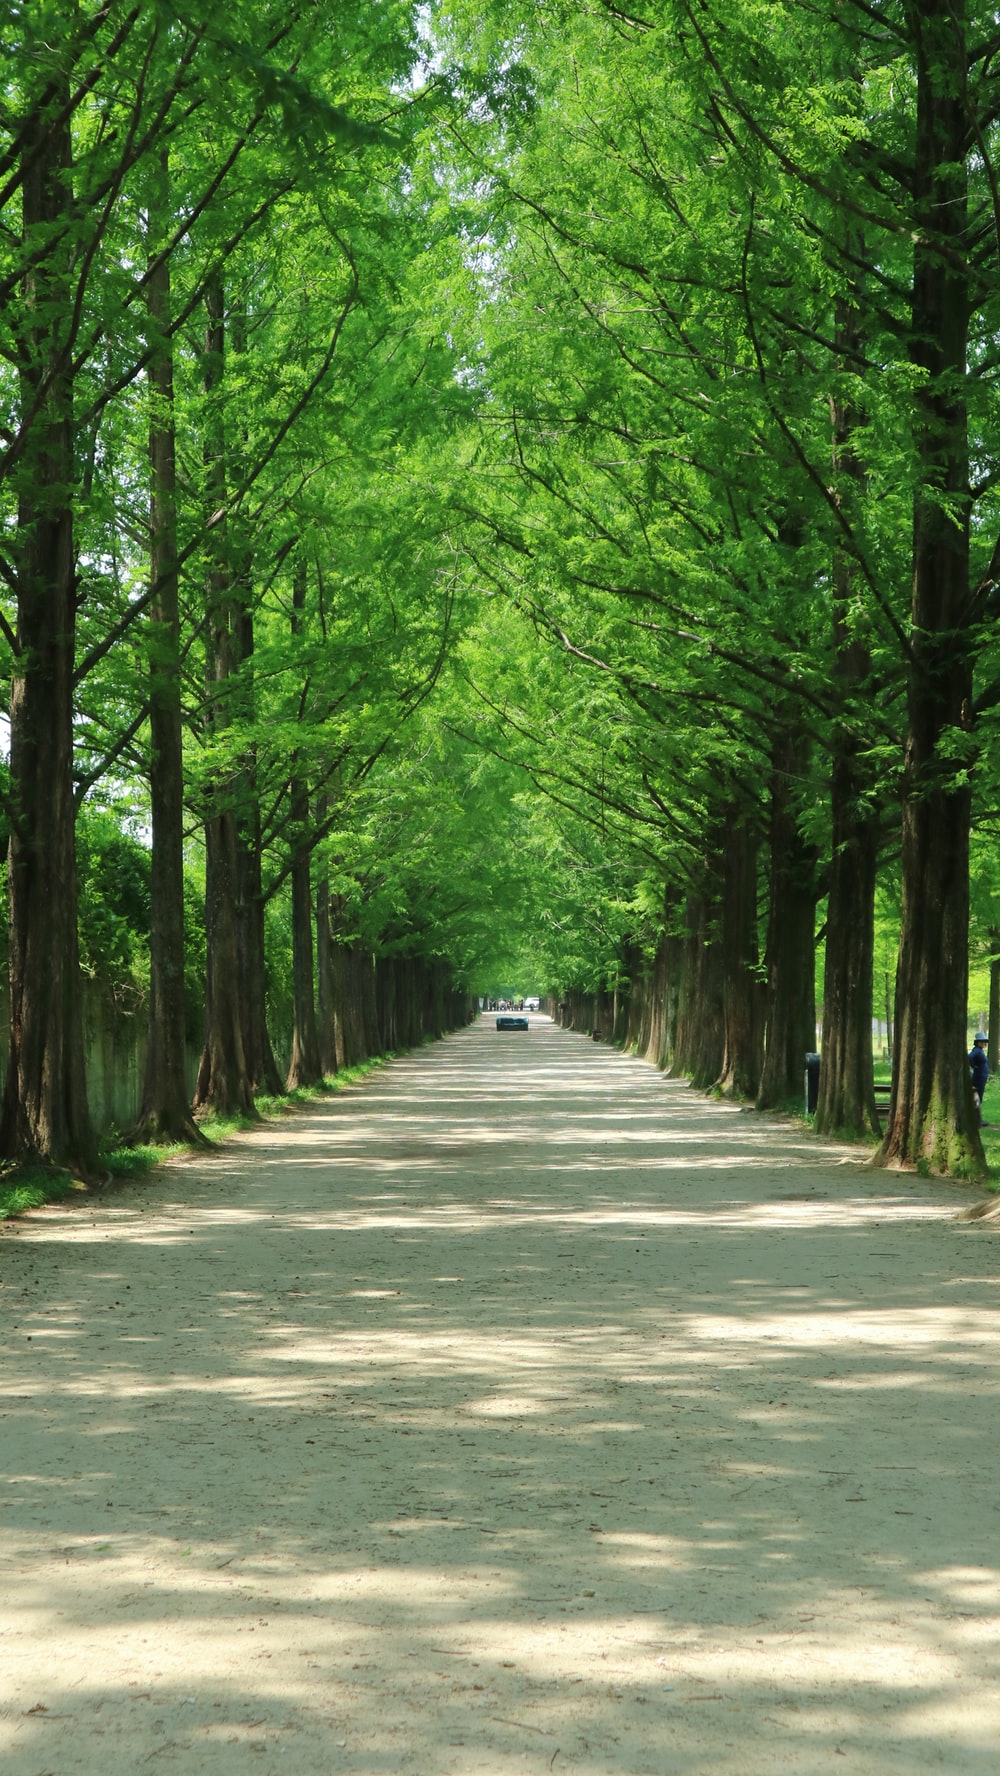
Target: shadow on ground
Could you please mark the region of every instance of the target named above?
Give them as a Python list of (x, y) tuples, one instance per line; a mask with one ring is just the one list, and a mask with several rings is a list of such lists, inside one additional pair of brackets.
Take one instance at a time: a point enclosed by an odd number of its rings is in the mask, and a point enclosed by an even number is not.
[(5, 1468), (1, 1750), (12, 1776), (139, 1769), (236, 1772), (252, 1747), (258, 1770), (454, 1772), (563, 1769), (665, 1773), (995, 1771), (998, 1647), (996, 1234), (950, 1220), (968, 1193), (869, 1173), (800, 1131), (701, 1099), (642, 1065), (537, 1022), (529, 1034), (498, 1037), (486, 1023), (393, 1066), (364, 1088), (93, 1208), (46, 1210), (0, 1241), (4, 1318), (0, 1436)]

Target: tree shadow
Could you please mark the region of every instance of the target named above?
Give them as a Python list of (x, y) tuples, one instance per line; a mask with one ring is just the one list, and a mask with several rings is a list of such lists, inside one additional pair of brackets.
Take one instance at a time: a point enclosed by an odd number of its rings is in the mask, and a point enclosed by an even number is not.
[(953, 1223), (961, 1194), (935, 1183), (867, 1173), (799, 1132), (702, 1099), (649, 1068), (534, 1021), (528, 1036), (499, 1038), (483, 1024), (389, 1067), (367, 1087), (86, 1211), (48, 1209), (3, 1239), (5, 1539), (11, 1574), (0, 1616), (9, 1639), (0, 1747), (13, 1776), (50, 1769), (237, 1768), (328, 1770), (705, 1772), (995, 1770), (999, 1610), (991, 1489), (997, 1466), (996, 1246), (989, 1231)]

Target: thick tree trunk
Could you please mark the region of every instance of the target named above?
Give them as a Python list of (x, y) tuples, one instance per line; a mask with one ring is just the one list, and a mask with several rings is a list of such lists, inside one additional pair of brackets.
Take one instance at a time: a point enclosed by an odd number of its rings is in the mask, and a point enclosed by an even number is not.
[(970, 787), (947, 754), (953, 733), (971, 729), (972, 633), (969, 624), (969, 489), (968, 424), (965, 400), (970, 292), (967, 231), (967, 57), (962, 0), (926, 0), (914, 11), (917, 78), (912, 359), (924, 378), (916, 392), (915, 442), (918, 470), (914, 517), (912, 616), (908, 670), (908, 712), (902, 828), (902, 919), (896, 995), (896, 1061), (888, 1128), (876, 1161), (885, 1167), (925, 1164), (939, 1173), (982, 1172), (986, 1165), (974, 1112), (966, 1056), (968, 967)]
[(342, 907), (334, 900), (331, 910), (334, 914), (335, 938), (332, 956), (335, 991), (335, 1036), (337, 1047), (338, 1069), (354, 1066), (369, 1057), (365, 1037), (363, 994), (363, 958), (357, 943), (344, 941)]
[(223, 1116), (254, 1116), (255, 1112), (243, 1045), (239, 983), (239, 954), (235, 915), (236, 879), (235, 821), (231, 809), (222, 807), (206, 820), (206, 1033), (194, 1103)]
[[(149, 443), (151, 483), (150, 516), (150, 578), (156, 591), (147, 616), (147, 655), (149, 679), (151, 854), (149, 1027), (141, 1105), (133, 1137), (140, 1140), (201, 1142), (203, 1138), (192, 1117), (186, 1070), (185, 945), (183, 853), (184, 833), (180, 635), (177, 557), (176, 467), (172, 339), (170, 335), (170, 259), (156, 260), (156, 242), (152, 242), (146, 296), (152, 354), (148, 371), (151, 400)], [(167, 205), (168, 175), (165, 154), (161, 161), (160, 196)]]
[(347, 1065), (355, 1065), (368, 1058), (364, 1014), (363, 977), (363, 957), (357, 942), (338, 946), (343, 960), (343, 993), (341, 1014)]
[(618, 1014), (621, 1024), (620, 1033), (615, 1037), (623, 1047), (640, 1053), (646, 991), (646, 960), (639, 945), (635, 943), (630, 943), (625, 946), (623, 966), (627, 983), (620, 992)]
[(688, 935), (683, 941), (676, 1039), (671, 1072), (689, 1077), (694, 1088), (707, 1089), (718, 1079), (721, 1070), (724, 1048), (723, 977), (722, 955), (718, 932), (719, 918), (717, 901), (708, 892), (707, 882), (711, 879), (717, 861), (714, 857), (706, 873), (706, 886), (691, 895), (686, 916)]
[(57, 80), (50, 115), (34, 114), (24, 123), (22, 157), (22, 227), (29, 269), (22, 282), (18, 374), (22, 422), (31, 425), (30, 445), (20, 466), (16, 548), (17, 588), (17, 644), (10, 703), (10, 790), (12, 813), (8, 858), (10, 1000), (10, 1047), (0, 1127), (0, 1148), (9, 1158), (40, 1159), (87, 1169), (94, 1161), (94, 1145), (86, 1096), (78, 951), (73, 766), (73, 684), (76, 596), (72, 501), (74, 470), (71, 361), (67, 338), (73, 307), (62, 245), (49, 243), (69, 240), (67, 211), (72, 204), (72, 159), (67, 88)]
[(756, 1101), (758, 1110), (785, 1106), (801, 1097), (805, 1055), (815, 1044), (815, 911), (818, 894), (816, 849), (803, 838), (796, 815), (795, 787), (802, 777), (802, 741), (788, 724), (780, 726), (773, 746), (769, 834), (770, 866), (767, 948), (766, 955), (768, 985), (764, 1059)]
[(668, 1066), (672, 1052), (676, 1014), (676, 991), (675, 942), (665, 931), (660, 936), (655, 953), (648, 966), (647, 985), (649, 1008), (644, 1047), (640, 1051), (648, 1061), (662, 1070)]
[[(834, 684), (842, 698), (839, 718), (834, 724), (830, 780), (831, 848), (824, 972), (822, 1053), (815, 1132), (860, 1138), (881, 1131), (874, 1096), (872, 1047), (874, 904), (879, 848), (879, 793), (874, 771), (864, 755), (869, 723), (871, 657), (851, 618), (856, 604), (856, 565), (847, 548), (836, 547), (833, 562), (833, 609)], [(863, 419), (852, 400), (841, 398), (833, 401), (833, 468), (838, 501), (852, 524), (864, 478), (854, 444)], [(853, 303), (841, 303), (836, 326), (847, 386), (859, 386), (864, 371), (859, 313)], [(854, 242), (856, 259), (863, 258), (860, 242)]]

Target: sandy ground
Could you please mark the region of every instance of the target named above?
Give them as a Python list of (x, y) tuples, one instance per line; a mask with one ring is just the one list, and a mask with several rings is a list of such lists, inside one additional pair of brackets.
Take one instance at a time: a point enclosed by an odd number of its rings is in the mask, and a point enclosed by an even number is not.
[(640, 1063), (533, 1019), (530, 1033), (498, 1035), (490, 1020), (389, 1067), (368, 1085), (129, 1191), (31, 1216), (0, 1236), (2, 1544), (0, 1591), (0, 1761), (6, 1776), (383, 1772), (703, 1776), (1000, 1771), (999, 1230), (953, 1220), (970, 1192), (878, 1174), (776, 1122), (703, 1100)]

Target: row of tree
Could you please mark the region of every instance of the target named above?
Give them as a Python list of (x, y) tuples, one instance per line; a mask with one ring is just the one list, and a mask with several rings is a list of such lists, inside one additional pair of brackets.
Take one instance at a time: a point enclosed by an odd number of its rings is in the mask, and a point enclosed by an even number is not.
[(402, 201), (406, 148), (420, 114), (412, 7), (241, 5), (219, 9), (44, 0), (7, 18), (0, 144), (0, 336), (6, 425), (0, 450), (2, 632), (10, 690), (10, 751), (3, 796), (8, 836), (10, 1032), (0, 1151), (86, 1165), (93, 1157), (81, 1024), (77, 823), (82, 804), (103, 798), (149, 849), (146, 1079), (137, 1129), (148, 1136), (196, 1138), (186, 1060), (185, 859), (204, 877), (205, 1034), (194, 1107), (250, 1112), (254, 1090), (280, 1087), (267, 1019), (266, 909), (281, 902), (290, 912), (294, 986), (289, 1085), (316, 1080), (343, 1058), (453, 1023), (465, 1010), (439, 927), (419, 912), (386, 904), (377, 930), (369, 914), (385, 877), (408, 872), (384, 810), (382, 856), (364, 859), (381, 816), (372, 776), (409, 755), (408, 729), (438, 680), (454, 617), (454, 592), (441, 565), (442, 516), (427, 458), (439, 449), (463, 406), (446, 341), (413, 303), (416, 254), (433, 259), (436, 226)]
[(471, 578), (511, 602), (574, 670), (516, 699), (484, 687), (498, 713), (494, 743), (603, 832), (613, 815), (622, 856), (647, 856), (649, 895), (662, 894), (640, 957), (620, 945), (604, 983), (654, 993), (658, 1026), (617, 1026), (697, 1079), (767, 1104), (797, 1095), (813, 1029), (813, 962), (817, 906), (823, 915), (821, 1129), (878, 1130), (872, 1082), (873, 928), (878, 873), (898, 863), (901, 899), (893, 1092), (879, 1160), (951, 1171), (983, 1167), (966, 1070), (971, 830), (991, 817), (998, 656), (993, 638), (1000, 555), (996, 416), (1000, 214), (996, 163), (999, 41), (994, 10), (973, 0), (849, 0), (824, 12), (806, 2), (655, 0), (638, 7), (449, 7), (440, 24), (442, 63), (479, 71), (479, 100), (447, 128), (452, 178), (479, 199), (481, 222), (469, 259), (468, 381), (482, 392), (464, 499)]
[[(193, 948), (204, 953), (205, 1033), (194, 1106), (247, 1112), (255, 1089), (276, 1087), (274, 930), (289, 929), (289, 1083), (312, 1081), (349, 1053), (348, 1022), (368, 1047), (464, 1016), (465, 994), (509, 982), (600, 995), (597, 1024), (702, 1083), (770, 1105), (796, 1095), (813, 1033), (817, 922), (824, 956), (820, 1128), (877, 1129), (871, 1062), (875, 900), (899, 868), (901, 941), (894, 1004), (896, 1069), (882, 1162), (957, 1170), (983, 1165), (964, 1065), (973, 813), (987, 833), (998, 674), (992, 635), (1000, 529), (994, 419), (999, 278), (994, 14), (977, 0), (846, 0), (826, 17), (802, 0), (653, 0), (636, 12), (608, 4), (240, 5), (227, 10), (44, 0), (8, 21), (0, 141), (0, 375), (9, 421), (0, 440), (0, 627), (11, 690), (7, 780), (11, 1017), (0, 1151), (86, 1163), (93, 1149), (80, 1030), (79, 809), (103, 802), (149, 856), (147, 1063), (140, 1129), (196, 1138), (185, 1058)], [(198, 934), (185, 921), (185, 869), (204, 886)]]

